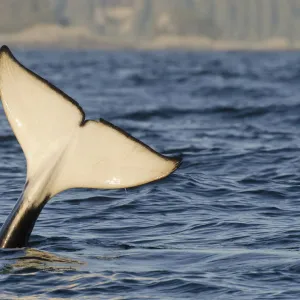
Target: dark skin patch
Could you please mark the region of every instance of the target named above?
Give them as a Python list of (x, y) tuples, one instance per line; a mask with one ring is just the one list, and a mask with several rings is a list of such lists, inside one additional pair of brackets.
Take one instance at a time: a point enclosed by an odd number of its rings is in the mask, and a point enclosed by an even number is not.
[[(36, 208), (30, 208), (22, 212), (21, 208), (24, 201), (23, 193), (9, 216), (6, 221), (3, 225), (0, 232), (0, 248), (22, 248), (27, 246), (29, 238), (36, 222), (43, 208), (47, 202), (50, 198), (50, 196), (45, 197), (45, 198), (40, 206)], [(17, 217), (21, 219), (16, 223), (12, 223)]]

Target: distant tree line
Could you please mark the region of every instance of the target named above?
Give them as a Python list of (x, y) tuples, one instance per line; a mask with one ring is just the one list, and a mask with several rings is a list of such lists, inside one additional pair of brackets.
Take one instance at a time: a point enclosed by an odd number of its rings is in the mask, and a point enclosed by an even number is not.
[[(115, 35), (123, 38), (130, 37), (149, 39), (164, 34), (185, 36), (189, 35), (204, 36), (214, 39), (245, 40), (263, 40), (274, 37), (284, 37), (291, 41), (300, 40), (300, 0), (83, 0), (0, 0), (0, 32), (15, 32), (38, 23), (55, 23), (65, 26), (85, 26), (101, 35)], [(113, 19), (116, 14), (108, 13), (112, 8), (130, 7), (132, 12), (129, 16), (130, 20), (118, 19)]]

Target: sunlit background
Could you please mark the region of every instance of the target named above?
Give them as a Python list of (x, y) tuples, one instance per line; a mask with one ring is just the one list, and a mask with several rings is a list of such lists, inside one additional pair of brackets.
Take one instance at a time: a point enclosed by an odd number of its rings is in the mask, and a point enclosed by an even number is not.
[(28, 46), (50, 46), (96, 48), (114, 47), (123, 48), (166, 48), (170, 47), (181, 48), (195, 48), (234, 49), (238, 48), (255, 49), (287, 49), (300, 47), (300, 0), (294, 0), (130, 0), (14, 0), (0, 0), (0, 42)]

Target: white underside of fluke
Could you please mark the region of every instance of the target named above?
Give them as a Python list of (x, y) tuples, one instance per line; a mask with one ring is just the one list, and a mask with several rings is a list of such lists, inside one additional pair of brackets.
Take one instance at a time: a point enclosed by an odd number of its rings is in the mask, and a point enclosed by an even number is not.
[(43, 79), (26, 68), (17, 61), (5, 45), (0, 49), (0, 95), (7, 118), (24, 152), (27, 163), (28, 194), (36, 195), (32, 198), (39, 198), (47, 194), (52, 196), (64, 190), (77, 187), (94, 188), (103, 188), (107, 189), (133, 187), (166, 177), (178, 167), (180, 160), (163, 156), (106, 121), (85, 121), (83, 109), (75, 101)]

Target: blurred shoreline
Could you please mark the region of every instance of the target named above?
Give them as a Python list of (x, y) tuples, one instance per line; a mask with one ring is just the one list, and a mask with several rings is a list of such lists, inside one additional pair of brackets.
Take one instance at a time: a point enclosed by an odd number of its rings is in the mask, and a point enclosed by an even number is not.
[(106, 37), (97, 35), (85, 27), (65, 27), (54, 24), (50, 25), (40, 24), (16, 33), (4, 34), (0, 34), (0, 43), (15, 47), (26, 48), (36, 48), (79, 49), (126, 49), (149, 50), (181, 49), (190, 50), (218, 50), (222, 51), (231, 50), (272, 50), (276, 51), (281, 50), (295, 50), (300, 49), (300, 42), (296, 42), (292, 44), (284, 37), (275, 37), (261, 41), (256, 41), (211, 39), (203, 36), (189, 36), (161, 35), (149, 40), (139, 38), (125, 39), (118, 37)]

